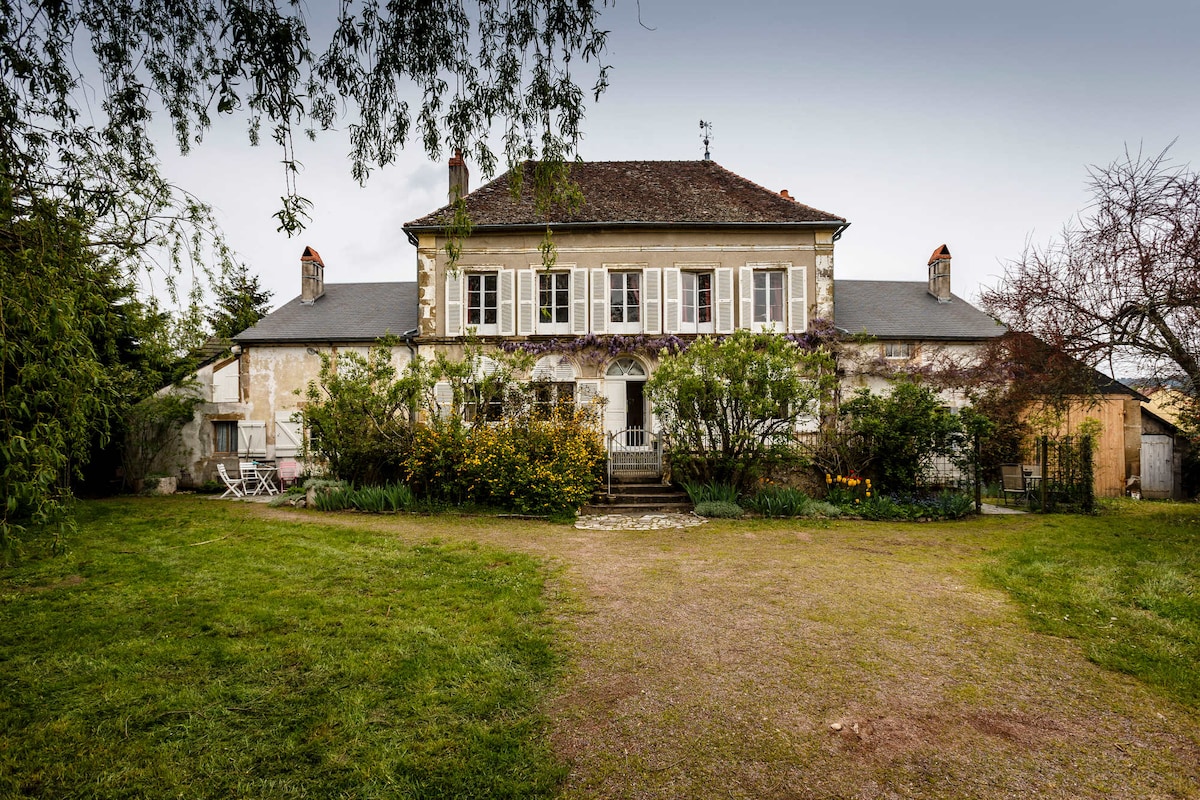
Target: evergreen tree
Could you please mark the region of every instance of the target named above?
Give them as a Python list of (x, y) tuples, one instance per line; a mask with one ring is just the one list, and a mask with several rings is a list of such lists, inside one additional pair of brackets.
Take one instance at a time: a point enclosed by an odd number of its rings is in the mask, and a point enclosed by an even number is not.
[(261, 287), (258, 276), (250, 274), (246, 264), (240, 264), (223, 275), (214, 288), (216, 295), (216, 307), (206, 318), (216, 337), (227, 339), (252, 326), (269, 312), (272, 292)]

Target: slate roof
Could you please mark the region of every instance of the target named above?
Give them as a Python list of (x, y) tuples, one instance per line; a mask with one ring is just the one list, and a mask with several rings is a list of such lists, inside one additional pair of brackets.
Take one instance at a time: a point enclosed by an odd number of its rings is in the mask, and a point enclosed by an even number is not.
[[(583, 206), (573, 213), (562, 207), (552, 208), (548, 218), (536, 213), (531, 195), (533, 162), (526, 162), (521, 198), (514, 199), (508, 172), (465, 196), (466, 209), (474, 227), (568, 225), (816, 225), (838, 226), (846, 224), (843, 218), (794, 201), (750, 181), (710, 161), (631, 161), (623, 162), (579, 162), (571, 165), (571, 179), (579, 186), (584, 198)], [(447, 206), (407, 224), (404, 228), (423, 229), (446, 226), (451, 216)]]
[(232, 338), (242, 344), (296, 342), (373, 341), (388, 333), (399, 335), (416, 329), (418, 325), (418, 295), (416, 282), (379, 282), (371, 283), (325, 284), (325, 294), (310, 305), (304, 305), (298, 296), (256, 323)]
[(1007, 329), (980, 310), (953, 294), (949, 303), (939, 303), (927, 290), (927, 282), (912, 282), (865, 280), (834, 280), (834, 322), (837, 327), (851, 334), (864, 332), (881, 339), (970, 340), (986, 339), (1003, 335)]

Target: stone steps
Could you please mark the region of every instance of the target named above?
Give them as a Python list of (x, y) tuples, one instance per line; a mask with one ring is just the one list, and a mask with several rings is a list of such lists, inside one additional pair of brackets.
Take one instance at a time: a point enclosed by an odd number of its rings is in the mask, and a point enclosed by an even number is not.
[(595, 493), (591, 502), (584, 507), (582, 512), (586, 514), (628, 514), (633, 515), (657, 512), (690, 512), (693, 507), (685, 492), (659, 482), (613, 482), (611, 495), (603, 491)]

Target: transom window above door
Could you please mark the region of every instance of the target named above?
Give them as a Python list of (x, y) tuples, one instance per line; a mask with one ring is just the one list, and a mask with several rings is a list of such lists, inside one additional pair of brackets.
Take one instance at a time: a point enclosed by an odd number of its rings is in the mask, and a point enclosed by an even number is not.
[(466, 284), (467, 325), (476, 328), (478, 333), (495, 333), (498, 327), (498, 275), (494, 271), (485, 273), (471, 273), (466, 276)]
[(606, 372), (606, 377), (645, 377), (646, 373), (644, 367), (635, 359), (627, 357), (621, 357), (612, 363)]
[(641, 331), (641, 273), (631, 271), (609, 272), (609, 331), (615, 333), (637, 333)]

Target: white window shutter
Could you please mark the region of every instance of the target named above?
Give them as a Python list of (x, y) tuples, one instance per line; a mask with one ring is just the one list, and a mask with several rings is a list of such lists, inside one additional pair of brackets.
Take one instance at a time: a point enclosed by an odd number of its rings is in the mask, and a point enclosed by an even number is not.
[(463, 286), (464, 282), (462, 271), (446, 275), (446, 336), (461, 336), (463, 332), (463, 322), (464, 318), (463, 305)]
[(800, 333), (807, 330), (807, 299), (806, 295), (807, 279), (807, 273), (806, 268), (793, 266), (788, 271), (789, 332)]
[(558, 362), (554, 369), (553, 376), (554, 381), (559, 382), (573, 382), (576, 377), (576, 373), (573, 363), (568, 359), (560, 356)]
[(476, 380), (482, 380), (495, 374), (499, 367), (499, 363), (494, 359), (485, 355), (480, 356), (475, 377)]
[(681, 322), (681, 270), (677, 268), (664, 268), (663, 273), (663, 333), (672, 334), (678, 333)]
[(578, 406), (586, 406), (594, 402), (597, 402), (600, 395), (600, 386), (599, 381), (578, 381), (576, 385), (576, 401)]
[(520, 270), (517, 279), (517, 335), (526, 336), (533, 334), (537, 310), (537, 274), (535, 269)]
[(450, 418), (453, 412), (453, 389), (450, 383), (446, 381), (438, 381), (434, 387), (434, 398), (437, 416), (443, 419)]
[(734, 301), (733, 272), (732, 268), (718, 268), (715, 273), (715, 331), (719, 334), (725, 334), (732, 333), (735, 327), (734, 316)]
[(741, 328), (754, 329), (753, 288), (754, 270), (749, 267), (742, 267), (739, 271), (740, 317)]
[(570, 328), (573, 335), (583, 336), (588, 332), (588, 319), (587, 270), (583, 268), (575, 268), (571, 270), (571, 290)]
[(607, 270), (603, 268), (591, 269), (591, 310), (592, 332), (598, 334), (602, 334), (606, 332), (609, 313)]
[(298, 455), (301, 450), (303, 442), (303, 435), (302, 422), (292, 420), (294, 412), (288, 411), (280, 411), (275, 414), (275, 457)]
[(263, 421), (238, 421), (238, 451), (239, 455), (250, 457), (267, 457), (265, 436), (267, 424)]
[(236, 359), (224, 365), (213, 373), (213, 393), (212, 400), (217, 403), (228, 402), (239, 402), (239, 363)]
[(662, 329), (661, 274), (661, 268), (648, 268), (643, 270), (643, 332), (650, 334), (659, 334)]
[(503, 269), (498, 272), (498, 334), (504, 336), (512, 336), (515, 331), (516, 301), (514, 296), (515, 286), (515, 274), (514, 270)]
[(558, 362), (559, 356), (555, 355), (548, 355), (538, 359), (531, 372), (531, 380), (535, 382), (544, 382), (553, 380), (553, 376)]

